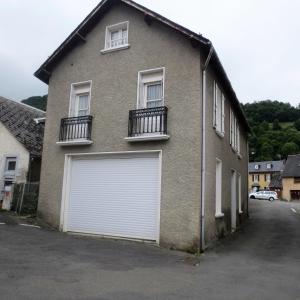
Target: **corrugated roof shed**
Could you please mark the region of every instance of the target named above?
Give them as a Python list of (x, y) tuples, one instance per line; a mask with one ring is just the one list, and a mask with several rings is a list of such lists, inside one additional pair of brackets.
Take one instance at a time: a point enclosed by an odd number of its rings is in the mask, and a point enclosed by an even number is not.
[(284, 170), (282, 175), (283, 179), (285, 177), (300, 177), (300, 154), (296, 155), (289, 155), (286, 162)]
[(0, 121), (11, 133), (20, 143), (24, 145), (31, 155), (36, 156), (41, 156), (42, 154), (43, 139), (44, 129), (44, 123), (38, 123), (33, 119), (40, 118), (45, 118), (45, 112), (23, 104), (10, 100), (0, 96)]

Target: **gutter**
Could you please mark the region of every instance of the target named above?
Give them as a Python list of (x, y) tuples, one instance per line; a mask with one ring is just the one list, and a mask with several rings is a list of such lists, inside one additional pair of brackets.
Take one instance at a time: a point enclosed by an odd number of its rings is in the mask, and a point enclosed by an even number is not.
[(205, 249), (205, 184), (206, 160), (205, 162), (206, 152), (206, 71), (212, 56), (214, 52), (213, 44), (210, 44), (210, 49), (204, 65), (202, 67), (202, 124), (202, 129), (201, 152), (201, 197), (200, 201), (201, 205), (200, 210), (200, 245), (199, 249), (202, 253)]

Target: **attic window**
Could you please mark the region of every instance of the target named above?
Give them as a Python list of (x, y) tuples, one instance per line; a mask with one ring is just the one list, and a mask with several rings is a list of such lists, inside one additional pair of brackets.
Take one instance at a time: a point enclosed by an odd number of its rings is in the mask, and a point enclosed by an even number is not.
[(255, 169), (258, 170), (259, 169), (259, 165), (257, 165), (259, 164), (255, 165)]
[(271, 169), (272, 168), (272, 164), (271, 163), (267, 163), (267, 169)]
[(129, 22), (127, 21), (125, 22), (120, 23), (113, 25), (107, 26), (106, 29), (105, 42), (105, 46), (104, 50), (101, 51), (102, 53), (109, 52), (116, 50), (119, 50), (129, 48), (128, 39), (128, 34)]

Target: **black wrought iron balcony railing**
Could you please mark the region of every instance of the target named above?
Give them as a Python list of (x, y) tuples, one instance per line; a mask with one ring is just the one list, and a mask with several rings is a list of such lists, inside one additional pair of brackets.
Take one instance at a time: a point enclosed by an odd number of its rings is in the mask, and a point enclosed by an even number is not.
[(76, 140), (91, 140), (92, 121), (93, 117), (89, 115), (85, 116), (75, 117), (70, 117), (61, 119), (60, 131), (59, 136), (59, 141), (62, 142)]
[(161, 134), (167, 135), (167, 120), (168, 108), (164, 106), (160, 107), (141, 109), (133, 110), (129, 111), (128, 135), (129, 137), (133, 137), (142, 135), (147, 134)]

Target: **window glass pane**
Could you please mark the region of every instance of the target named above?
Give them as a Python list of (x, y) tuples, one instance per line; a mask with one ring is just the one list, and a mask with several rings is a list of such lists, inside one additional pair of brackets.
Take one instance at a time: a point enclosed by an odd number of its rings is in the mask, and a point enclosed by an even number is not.
[(159, 84), (148, 85), (147, 90), (147, 100), (155, 100), (162, 99), (162, 85), (161, 83), (157, 83)]
[(114, 41), (119, 39), (119, 31), (112, 31), (111, 34), (111, 40)]
[(10, 171), (14, 171), (16, 168), (16, 161), (9, 161), (7, 166), (7, 170)]
[(89, 95), (87, 94), (83, 95), (79, 95), (79, 107), (78, 105), (79, 110), (85, 109), (85, 111), (88, 107), (88, 105)]

